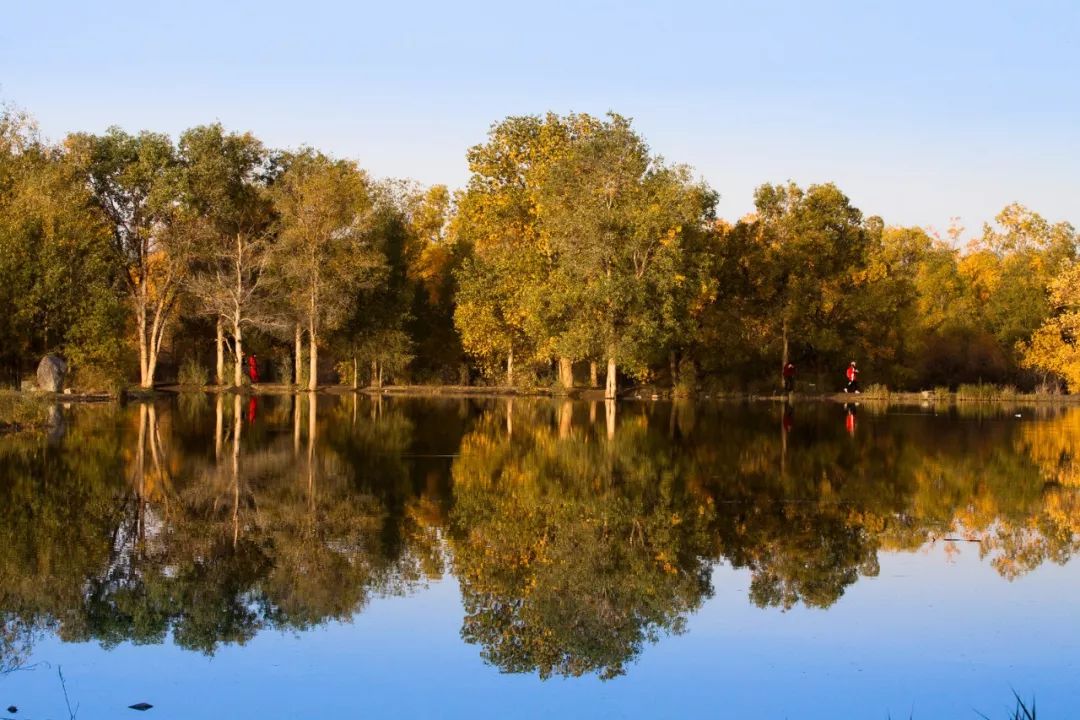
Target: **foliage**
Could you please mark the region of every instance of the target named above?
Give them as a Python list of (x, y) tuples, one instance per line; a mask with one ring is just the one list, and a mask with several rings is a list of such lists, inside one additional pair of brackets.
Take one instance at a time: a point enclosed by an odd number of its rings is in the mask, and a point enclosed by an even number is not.
[(353, 362), (389, 382), (468, 382), (480, 375), (490, 384), (571, 388), (575, 361), (607, 368), (607, 394), (615, 394), (617, 376), (655, 385), (667, 382), (679, 397), (703, 387), (772, 392), (788, 359), (798, 367), (799, 388), (828, 392), (842, 385), (842, 370), (855, 358), (866, 382), (903, 390), (966, 384), (1012, 385), (1023, 390), (1079, 387), (1077, 231), (1068, 222), (1052, 222), (1019, 203), (1007, 206), (972, 239), (957, 225), (942, 237), (863, 213), (836, 184), (763, 183), (754, 193), (754, 212), (732, 223), (715, 218), (716, 193), (687, 168), (655, 154), (629, 120), (615, 113), (510, 116), (492, 125), (485, 141), (467, 150), (470, 177), (463, 190), (370, 178), (360, 166), (307, 148), (286, 152), (267, 147), (255, 136), (210, 124), (187, 129), (177, 140), (155, 132), (74, 133), (56, 145), (43, 140), (27, 114), (5, 107), (0, 121), (0, 306), (0, 368), (12, 386), (48, 351), (65, 356), (81, 389), (119, 388), (133, 376), (146, 388), (189, 353), (202, 359), (211, 345), (228, 354), (231, 383), (244, 384), (247, 353), (302, 356), (301, 384), (317, 387), (320, 369)]
[(181, 386), (194, 387), (203, 387), (207, 385), (209, 381), (209, 373), (205, 367), (195, 358), (189, 357), (181, 365), (178, 375), (178, 382)]
[(317, 152), (306, 150), (284, 158), (285, 169), (272, 188), (275, 205), (279, 215), (278, 240), (280, 246), (275, 256), (275, 272), (290, 292), (290, 305), (307, 331), (310, 347), (309, 388), (317, 386), (317, 351), (323, 332), (337, 329), (346, 319), (357, 290), (375, 283), (384, 264), (365, 230), (370, 219), (371, 199), (367, 176), (354, 163), (333, 160)]
[(70, 155), (41, 141), (31, 120), (17, 111), (0, 109), (0, 279), (0, 305), (6, 309), (0, 316), (0, 358), (10, 383), (17, 386), (26, 358), (35, 363), (44, 354), (54, 352), (65, 356), (76, 375), (88, 375), (92, 370), (109, 377), (123, 374), (126, 348), (122, 338), (127, 317), (119, 289), (107, 224), (95, 206)]

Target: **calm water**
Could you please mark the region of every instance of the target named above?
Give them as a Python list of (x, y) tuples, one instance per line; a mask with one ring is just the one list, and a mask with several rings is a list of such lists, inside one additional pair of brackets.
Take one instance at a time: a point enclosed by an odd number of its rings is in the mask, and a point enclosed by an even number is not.
[(147, 717), (668, 717), (692, 714), (735, 718), (960, 717), (1005, 717), (1014, 689), (1037, 699), (1040, 717), (1075, 717), (1080, 710), (1080, 563), (1069, 562), (1080, 541), (1080, 409), (965, 413), (861, 406), (853, 416), (838, 405), (733, 405), (560, 403), (551, 401), (358, 399), (351, 397), (199, 397), (122, 408), (81, 406), (63, 410), (63, 425), (48, 436), (0, 436), (0, 708), (17, 705), (19, 718), (68, 718), (63, 685), (79, 720), (131, 716), (133, 703), (151, 703)]

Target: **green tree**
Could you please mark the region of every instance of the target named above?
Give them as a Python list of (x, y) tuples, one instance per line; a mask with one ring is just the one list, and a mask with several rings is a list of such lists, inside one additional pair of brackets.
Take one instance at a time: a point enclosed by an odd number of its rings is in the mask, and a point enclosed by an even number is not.
[(83, 174), (94, 199), (111, 226), (114, 258), (123, 270), (122, 275), (135, 319), (135, 332), (138, 346), (140, 385), (145, 388), (153, 387), (159, 355), (167, 329), (173, 317), (189, 267), (194, 242), (188, 227), (178, 223), (177, 190), (179, 166), (175, 148), (168, 136), (147, 132), (131, 135), (114, 126), (103, 135), (73, 134), (65, 141), (68, 151)]
[(54, 351), (65, 355), (75, 371), (75, 386), (90, 389), (113, 389), (123, 376), (123, 346), (121, 340), (125, 318), (121, 294), (118, 289), (119, 274), (110, 251), (110, 236), (104, 218), (95, 206), (70, 155), (40, 140), (31, 119), (13, 110), (0, 111), (0, 279), (0, 301), (8, 310), (0, 320), (0, 356), (16, 382), (23, 359)]
[(551, 314), (564, 319), (557, 345), (564, 342), (567, 350), (588, 351), (591, 337), (608, 361), (606, 397), (615, 398), (617, 362), (625, 362), (633, 374), (647, 378), (649, 361), (671, 345), (687, 310), (679, 298), (695, 296), (697, 287), (684, 294), (683, 289), (695, 281), (686, 275), (692, 245), (687, 238), (693, 233), (703, 233), (711, 222), (716, 196), (705, 184), (693, 182), (689, 168), (669, 165), (652, 155), (625, 118), (613, 114), (573, 142), (566, 153), (548, 166), (542, 176), (538, 216), (555, 258), (549, 297)]
[[(510, 116), (490, 129), (487, 142), (471, 148), (467, 154), (471, 174), (467, 187), (456, 199), (456, 212), (449, 229), (454, 243), (470, 256), (456, 275), (461, 291), (454, 317), (465, 350), (478, 359), (488, 372), (505, 362), (512, 379), (516, 367), (546, 362), (560, 353), (555, 341), (563, 325), (559, 307), (551, 304), (558, 291), (553, 285), (554, 253), (540, 218), (541, 183), (547, 168), (568, 151), (574, 141), (595, 129), (597, 121), (586, 114), (563, 117), (550, 113), (545, 116)], [(561, 381), (565, 384), (570, 358), (561, 358)], [(485, 287), (497, 279), (498, 287)]]
[(293, 305), (306, 327), (309, 343), (309, 390), (316, 390), (318, 382), (318, 346), (324, 341), (323, 332), (335, 329), (345, 319), (358, 290), (375, 283), (380, 265), (378, 254), (365, 230), (370, 215), (371, 199), (367, 177), (354, 163), (332, 159), (313, 151), (303, 151), (286, 157), (284, 171), (273, 185), (273, 195), (279, 222), (278, 228), (280, 248), (275, 263)]
[(813, 185), (804, 190), (793, 183), (785, 185), (763, 185), (755, 191), (756, 214), (749, 220), (760, 254), (761, 266), (757, 291), (764, 315), (760, 318), (773, 347), (779, 346), (779, 367), (783, 367), (791, 356), (791, 343), (798, 343), (802, 353), (815, 359), (819, 367), (839, 362), (850, 346), (853, 309), (850, 299), (863, 278), (868, 242), (862, 214), (834, 184)]
[(193, 225), (198, 225), (203, 234), (197, 250), (196, 269), (187, 283), (204, 311), (216, 320), (216, 381), (224, 383), (224, 337), (226, 330), (232, 338), (234, 385), (241, 386), (243, 369), (243, 332), (246, 327), (265, 325), (273, 320), (270, 292), (270, 274), (266, 272), (272, 249), (272, 207), (266, 187), (272, 172), (267, 151), (251, 134), (226, 133), (220, 124), (191, 128), (181, 136), (179, 143), (180, 160), (183, 170), (183, 197)]

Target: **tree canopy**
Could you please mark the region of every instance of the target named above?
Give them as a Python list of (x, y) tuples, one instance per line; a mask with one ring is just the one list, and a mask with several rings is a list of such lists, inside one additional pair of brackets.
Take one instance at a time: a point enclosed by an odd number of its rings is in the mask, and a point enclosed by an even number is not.
[(582, 113), (510, 116), (492, 125), (485, 140), (465, 152), (470, 178), (461, 190), (372, 176), (358, 164), (309, 148), (282, 150), (216, 124), (193, 127), (174, 139), (157, 132), (74, 133), (57, 144), (41, 139), (28, 115), (7, 107), (0, 116), (0, 293), (10, 311), (0, 318), (0, 351), (7, 381), (15, 385), (48, 351), (66, 355), (82, 388), (99, 389), (170, 382), (246, 385), (253, 366), (259, 378), (314, 389), (325, 383), (475, 383), (568, 392), (581, 385), (582, 366), (607, 398), (619, 395), (619, 380), (670, 388), (677, 393), (775, 390), (789, 361), (821, 392), (840, 387), (848, 361), (859, 360), (864, 379), (900, 390), (980, 382), (1010, 384), (1024, 389), (1075, 390), (1073, 308), (1078, 235), (1072, 224), (1048, 220), (1018, 202), (1009, 205), (974, 238), (956, 226), (943, 238), (922, 228), (895, 226), (858, 208), (836, 184), (765, 183), (755, 191), (753, 212), (732, 222), (716, 218), (717, 193), (683, 164), (669, 162), (653, 151), (629, 119), (612, 112), (600, 118)]

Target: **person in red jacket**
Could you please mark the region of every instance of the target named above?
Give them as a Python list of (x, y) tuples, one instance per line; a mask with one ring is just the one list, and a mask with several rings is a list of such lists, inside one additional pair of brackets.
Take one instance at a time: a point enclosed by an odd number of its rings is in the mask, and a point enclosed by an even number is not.
[(258, 383), (259, 379), (257, 365), (257, 359), (255, 354), (248, 355), (248, 372), (252, 384)]
[(794, 391), (794, 386), (796, 370), (794, 364), (789, 361), (784, 366), (782, 371), (783, 385), (784, 391), (789, 393)]
[(858, 370), (856, 366), (856, 362), (853, 359), (847, 369), (846, 374), (847, 384), (844, 389), (845, 394), (846, 393), (850, 392), (858, 394), (860, 392), (858, 388)]

